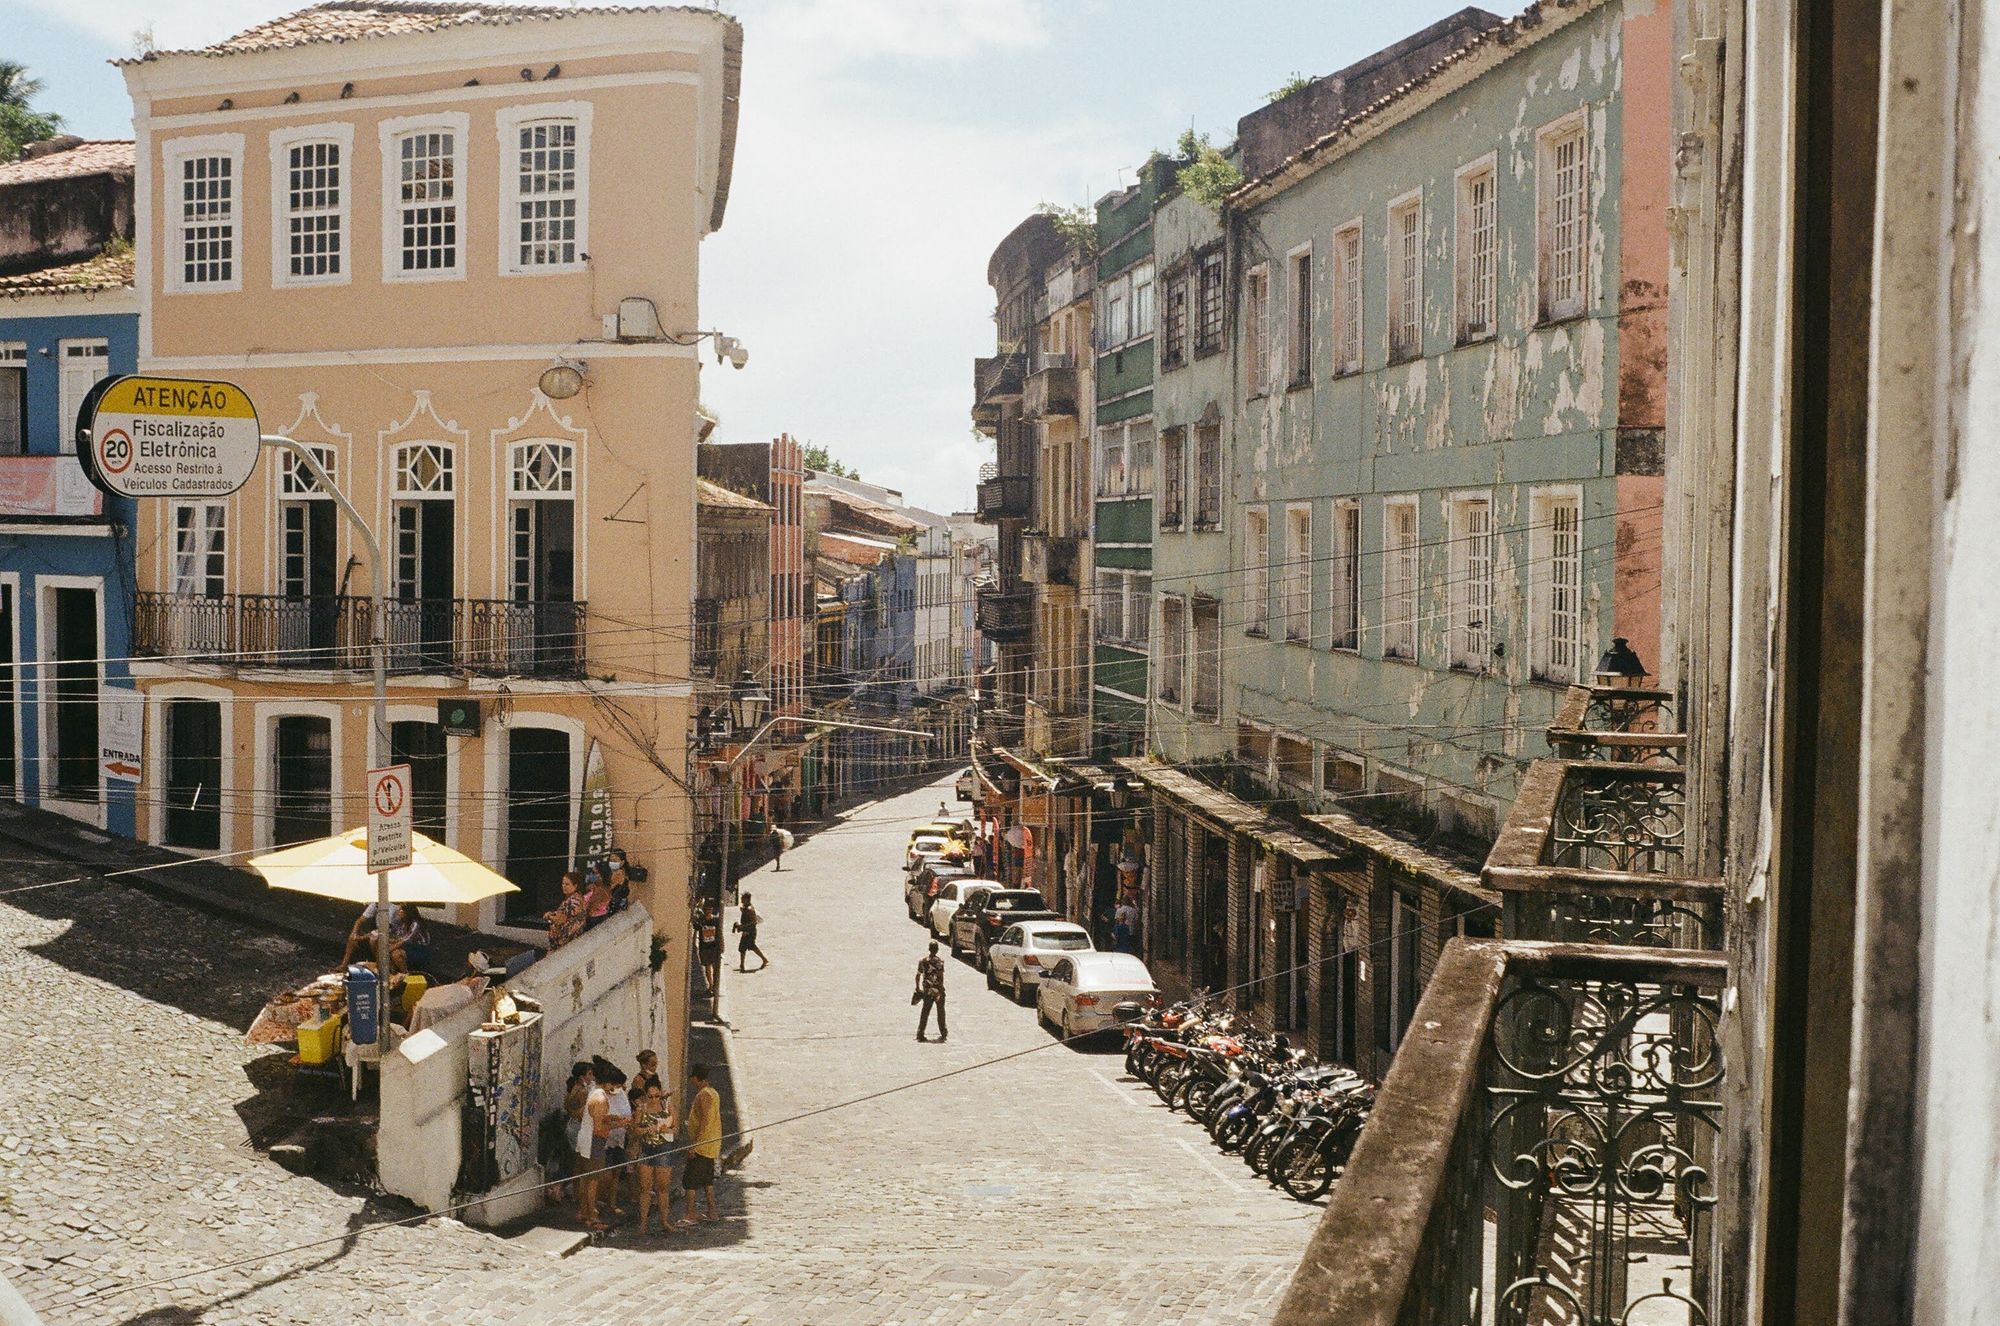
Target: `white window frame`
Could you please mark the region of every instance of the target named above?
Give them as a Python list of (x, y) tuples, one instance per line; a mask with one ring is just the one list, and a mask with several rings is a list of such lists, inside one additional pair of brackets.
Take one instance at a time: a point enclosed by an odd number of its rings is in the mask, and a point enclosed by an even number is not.
[[(163, 290), (167, 293), (225, 293), (241, 291), (244, 266), (244, 136), (240, 134), (211, 134), (170, 140), (161, 145), (164, 181), (163, 202), (166, 224), (162, 226), (164, 245), (162, 257)], [(230, 251), (228, 278), (214, 281), (189, 281), (185, 278), (184, 259), (187, 226), (182, 189), (183, 163), (197, 158), (224, 158), (230, 160), (231, 204), (228, 218)]]
[(1095, 634), (1099, 641), (1114, 643), (1124, 640), (1124, 617), (1126, 602), (1126, 588), (1124, 574), (1118, 570), (1099, 568), (1096, 574), (1096, 609), (1093, 615), (1096, 629)]
[(1357, 373), (1361, 370), (1364, 343), (1364, 236), (1362, 218), (1356, 217), (1333, 232), (1333, 304), (1330, 353), (1332, 357), (1332, 371), (1336, 376)]
[[(1582, 548), (1583, 526), (1582, 492), (1579, 485), (1555, 485), (1530, 491), (1530, 559), (1531, 671), (1535, 680), (1567, 686), (1584, 680), (1586, 634)], [(1564, 562), (1571, 574), (1568, 579), (1574, 601), (1565, 609), (1562, 599)], [(1573, 514), (1567, 531), (1556, 528), (1561, 510)], [(1568, 637), (1564, 636), (1561, 624), (1565, 610), (1570, 616)]]
[(1125, 425), (1121, 422), (1097, 427), (1093, 448), (1096, 477), (1096, 496), (1103, 498), (1122, 497), (1127, 490), (1127, 476), (1125, 442)]
[[(1189, 650), (1193, 674), (1189, 689), (1189, 711), (1196, 721), (1219, 724), (1224, 707), (1222, 665), (1224, 629), (1221, 600), (1198, 595), (1190, 598), (1188, 610)], [(1212, 614), (1215, 630), (1205, 649), (1199, 629), (1199, 620), (1205, 608)], [(1208, 705), (1203, 704), (1204, 693), (1210, 691)]]
[(1131, 315), (1131, 289), (1129, 275), (1121, 275), (1106, 283), (1102, 288), (1099, 303), (1102, 313), (1098, 321), (1098, 341), (1100, 349), (1108, 351), (1123, 345), (1130, 337)]
[(1492, 494), (1484, 489), (1452, 493), (1449, 499), (1450, 668), (1481, 674), (1490, 669), (1493, 631), (1494, 542)]
[(1135, 645), (1144, 646), (1149, 645), (1152, 637), (1152, 613), (1153, 601), (1152, 578), (1150, 571), (1126, 571), (1125, 576), (1125, 624), (1127, 640)]
[(1244, 360), (1246, 380), (1246, 398), (1254, 398), (1266, 394), (1269, 388), (1270, 350), (1270, 309), (1271, 303), (1267, 265), (1259, 263), (1245, 272), (1244, 295)]
[[(1460, 345), (1491, 339), (1497, 334), (1498, 301), (1497, 296), (1498, 240), (1497, 155), (1491, 152), (1461, 167), (1455, 175), (1456, 223), (1455, 243), (1456, 333)], [(1486, 198), (1482, 205), (1474, 192), (1483, 184)]]
[[(379, 124), (380, 159), (382, 183), (382, 280), (395, 283), (417, 283), (466, 279), (468, 267), (469, 227), (467, 152), (469, 116), (462, 112), (446, 112), (386, 119)], [(449, 266), (405, 271), (401, 257), (402, 203), (400, 195), (400, 141), (409, 134), (426, 133), (452, 133), (453, 206), (457, 231), (453, 265)]]
[(1150, 260), (1133, 267), (1131, 274), (1130, 328), (1127, 341), (1135, 341), (1152, 336), (1156, 329), (1156, 301), (1155, 266)]
[(227, 502), (203, 500), (171, 503), (169, 510), (169, 587), (175, 597), (214, 599), (226, 596), (228, 576)]
[(6, 449), (15, 443), (16, 438), (7, 438), (0, 442), (0, 455), (25, 455), (30, 453), (30, 414), (27, 376), (28, 366), (26, 343), (21, 341), (0, 341), (0, 371), (14, 371), (19, 373), (18, 422), (18, 450)]
[(1283, 637), (1287, 641), (1310, 644), (1313, 638), (1312, 570), (1313, 507), (1311, 502), (1294, 502), (1285, 506), (1285, 562), (1282, 580), (1285, 619)]
[(1243, 529), (1243, 575), (1245, 615), (1243, 628), (1246, 635), (1269, 637), (1269, 508), (1262, 504), (1246, 505)]
[[(1537, 293), (1539, 316), (1546, 323), (1582, 316), (1588, 308), (1592, 196), (1587, 108), (1580, 108), (1541, 127), (1537, 132), (1536, 171), (1537, 239), (1536, 243)], [(1564, 197), (1560, 196), (1556, 154), (1562, 142), (1574, 137), (1577, 145), (1576, 196), (1567, 200), (1575, 206), (1573, 249), (1573, 289), (1562, 293), (1555, 286), (1563, 271), (1556, 251)]]
[(1312, 287), (1313, 275), (1313, 245), (1308, 242), (1290, 249), (1286, 255), (1286, 306), (1287, 312), (1286, 385), (1290, 387), (1310, 384), (1313, 365)]
[[(498, 262), (501, 276), (531, 276), (580, 272), (587, 269), (589, 222), (592, 103), (587, 100), (523, 104), (502, 108), (497, 115), (500, 185)], [(520, 261), (519, 210), (523, 199), (520, 191), (519, 136), (523, 129), (537, 122), (566, 121), (575, 125), (576, 180), (575, 259), (567, 263), (524, 263)]]
[[(333, 500), (333, 492), (319, 484), (318, 479), (293, 451), (288, 448), (280, 451), (279, 496), (285, 500)], [(306, 448), (325, 471), (332, 486), (337, 488), (339, 483), (338, 451), (332, 445), (305, 443)]]
[[(108, 338), (87, 337), (59, 339), (56, 349), (58, 373), (58, 409), (57, 454), (72, 455), (76, 452), (76, 420), (84, 399), (94, 385), (111, 375)], [(70, 367), (72, 360), (94, 362), (99, 370), (77, 391), (73, 391)]]
[[(1415, 189), (1391, 201), (1386, 208), (1387, 227), (1385, 236), (1386, 344), (1388, 361), (1393, 364), (1421, 357), (1423, 351), (1424, 269), (1424, 222), (1421, 189)], [(1414, 256), (1407, 250), (1404, 220), (1414, 216)]]
[[(273, 130), (268, 141), (271, 172), (271, 278), (273, 289), (345, 285), (351, 282), (353, 264), (354, 126), (350, 123), (324, 123)], [(340, 270), (331, 274), (300, 276), (290, 273), (292, 222), (290, 160), (293, 149), (318, 143), (330, 144), (338, 150), (337, 203), (324, 214), (334, 217), (339, 241), (334, 251)]]
[(1329, 587), (1331, 613), (1330, 648), (1337, 651), (1357, 652), (1361, 641), (1361, 508), (1358, 499), (1337, 499), (1333, 506), (1331, 581)]
[(1155, 702), (1185, 713), (1191, 695), (1188, 680), (1188, 633), (1191, 616), (1185, 596), (1163, 593), (1159, 597), (1160, 614), (1158, 648), (1154, 651), (1160, 665), (1155, 671)]
[[(1421, 514), (1416, 495), (1385, 497), (1382, 504), (1382, 657), (1416, 661), (1418, 653), (1418, 618), (1420, 574)], [(1409, 515), (1408, 540), (1399, 537), (1396, 528), (1401, 512)]]

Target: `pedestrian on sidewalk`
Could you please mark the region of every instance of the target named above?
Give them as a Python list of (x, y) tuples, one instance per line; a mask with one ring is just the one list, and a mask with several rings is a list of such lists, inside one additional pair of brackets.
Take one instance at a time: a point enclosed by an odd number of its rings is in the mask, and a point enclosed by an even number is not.
[(773, 871), (782, 871), (782, 857), (785, 850), (793, 844), (793, 834), (773, 823), (768, 836), (773, 854)]
[(722, 926), (723, 918), (720, 905), (712, 899), (704, 903), (697, 922), (696, 937), (698, 954), (712, 1019), (718, 1015), (719, 978), (723, 956)]
[(739, 971), (747, 973), (747, 956), (754, 952), (760, 959), (760, 970), (769, 964), (768, 958), (757, 945), (757, 933), (762, 918), (754, 907), (751, 895), (745, 892), (742, 896), (739, 919), (732, 928), (739, 936)]
[(934, 940), (929, 944), (927, 955), (918, 962), (916, 973), (916, 982), (911, 1003), (922, 1005), (916, 1039), (921, 1043), (926, 1042), (928, 1022), (935, 1007), (939, 1029), (938, 1041), (943, 1044), (948, 1038), (948, 1028), (946, 1020), (946, 999), (943, 962), (939, 955), (939, 944)]
[(719, 1095), (710, 1084), (709, 1068), (698, 1063), (690, 1068), (690, 1077), (695, 1085), (695, 1094), (685, 1121), (685, 1130), (689, 1138), (689, 1151), (684, 1163), (682, 1181), (685, 1192), (685, 1224), (697, 1221), (697, 1195), (705, 1200), (707, 1215), (700, 1217), (705, 1223), (719, 1220), (714, 1194), (717, 1163), (721, 1153), (722, 1129)]

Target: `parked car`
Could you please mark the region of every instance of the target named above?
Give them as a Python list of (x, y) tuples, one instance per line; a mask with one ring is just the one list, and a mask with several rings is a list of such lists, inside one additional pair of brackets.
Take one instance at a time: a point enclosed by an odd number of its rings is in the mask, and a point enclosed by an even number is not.
[(906, 851), (905, 862), (906, 872), (914, 870), (924, 858), (941, 858), (947, 850), (955, 848), (954, 841), (947, 837), (929, 834), (912, 839)]
[(1123, 1001), (1145, 1002), (1156, 998), (1159, 992), (1143, 962), (1135, 955), (1106, 952), (1086, 952), (1060, 958), (1050, 967), (1036, 987), (1037, 1018), (1045, 1025), (1055, 1025), (1066, 1040), (1102, 1031), (1115, 1026), (1114, 1008)]
[(969, 829), (964, 824), (947, 821), (933, 821), (918, 825), (911, 832), (906, 852), (906, 866), (912, 862), (921, 844), (926, 844), (924, 850), (939, 851), (954, 843), (963, 850), (970, 850), (971, 841)]
[(1020, 921), (1063, 918), (1061, 914), (1049, 908), (1038, 890), (993, 886), (983, 891), (968, 891), (962, 894), (962, 904), (951, 917), (949, 936), (951, 951), (955, 957), (970, 951), (976, 970), (987, 966), (987, 949), (1006, 926)]
[[(911, 921), (923, 921), (926, 917), (939, 889), (946, 883), (955, 880), (971, 880), (976, 868), (969, 862), (937, 861), (912, 872), (908, 877), (905, 888), (906, 905)], [(987, 884), (992, 881), (975, 881)]]
[(1016, 1003), (1024, 1002), (1024, 991), (1038, 984), (1045, 970), (1066, 954), (1095, 950), (1089, 933), (1084, 927), (1068, 921), (1042, 920), (1018, 922), (1008, 925), (987, 949), (986, 977), (989, 989), (1008, 988)]
[(972, 802), (976, 800), (976, 775), (969, 765), (958, 776), (955, 782), (956, 799), (962, 802)]
[(941, 941), (949, 941), (953, 916), (959, 908), (966, 895), (976, 892), (989, 891), (1000, 886), (989, 880), (966, 878), (945, 881), (937, 891), (926, 914), (929, 927), (933, 936)]

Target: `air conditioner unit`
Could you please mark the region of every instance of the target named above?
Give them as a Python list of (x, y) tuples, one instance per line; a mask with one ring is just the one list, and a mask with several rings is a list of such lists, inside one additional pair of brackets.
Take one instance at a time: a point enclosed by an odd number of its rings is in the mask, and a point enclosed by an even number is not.
[(1043, 352), (1037, 356), (1036, 371), (1045, 371), (1072, 368), (1072, 355), (1066, 352)]

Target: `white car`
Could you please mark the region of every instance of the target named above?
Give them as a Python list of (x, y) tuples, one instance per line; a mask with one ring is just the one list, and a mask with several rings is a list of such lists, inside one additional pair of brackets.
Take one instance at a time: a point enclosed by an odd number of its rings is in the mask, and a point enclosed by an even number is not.
[(963, 878), (949, 881), (942, 885), (930, 907), (928, 921), (932, 935), (940, 941), (948, 941), (953, 917), (967, 894), (978, 888), (990, 889), (1000, 887), (995, 881), (975, 878)]
[(1007, 927), (987, 949), (988, 960), (987, 981), (990, 989), (1008, 988), (1017, 1003), (1025, 1002), (1024, 993), (1028, 988), (1038, 985), (1045, 971), (1066, 954), (1095, 951), (1092, 939), (1084, 927), (1068, 921), (1042, 920), (1023, 922)]
[(968, 879), (976, 873), (972, 863), (937, 860), (928, 870), (914, 869), (907, 878), (905, 888), (906, 906), (911, 921), (924, 920), (934, 897), (930, 889), (931, 881), (936, 880), (939, 887), (953, 879)]
[(976, 800), (976, 779), (973, 769), (969, 766), (959, 774), (955, 782), (955, 793), (957, 801), (972, 802)]
[(1062, 957), (1046, 970), (1036, 989), (1037, 1018), (1045, 1025), (1055, 1025), (1066, 1040), (1116, 1026), (1114, 1008), (1123, 1001), (1148, 1001), (1159, 993), (1143, 962), (1136, 956), (1123, 953), (1094, 951)]
[(954, 843), (948, 835), (939, 834), (920, 836), (912, 840), (906, 850), (905, 866), (906, 872), (915, 868), (916, 864), (925, 856), (939, 857)]

